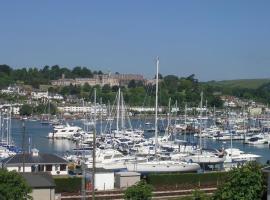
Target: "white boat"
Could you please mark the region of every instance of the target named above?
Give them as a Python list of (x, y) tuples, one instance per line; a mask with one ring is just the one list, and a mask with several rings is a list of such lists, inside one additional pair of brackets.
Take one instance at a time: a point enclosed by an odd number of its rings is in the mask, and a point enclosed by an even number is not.
[(75, 134), (82, 132), (82, 128), (81, 128), (77, 126), (71, 126), (68, 124), (64, 126), (63, 125), (55, 126), (53, 132), (51, 132), (48, 134), (48, 138), (55, 139), (72, 139)]
[[(97, 168), (101, 168), (108, 169), (116, 171), (122, 170), (126, 170), (127, 168), (126, 164), (133, 161), (134, 162), (136, 158), (133, 156), (126, 156), (119, 152), (119, 151), (112, 149), (105, 149), (103, 150), (97, 149), (96, 154), (96, 161), (95, 165)], [(86, 164), (88, 168), (92, 168), (92, 155), (90, 155), (85, 163)], [(145, 158), (141, 159), (138, 161), (145, 161)]]
[(262, 157), (261, 156), (254, 154), (246, 153), (240, 150), (241, 149), (233, 148), (227, 148), (229, 149), (225, 149), (226, 154), (226, 158), (224, 162), (224, 169), (227, 171), (233, 168), (233, 167), (237, 167), (238, 165), (242, 165), (248, 162), (253, 161), (260, 161), (258, 160)]
[(268, 140), (266, 139), (261, 135), (255, 135), (251, 137), (246, 139), (245, 142), (246, 144), (255, 145), (259, 145), (268, 144)]
[(225, 160), (225, 155), (221, 152), (214, 152), (205, 150), (201, 150), (199, 149), (195, 151), (188, 156), (184, 157), (185, 161), (189, 162), (193, 162), (201, 164), (219, 164), (224, 162)]
[(191, 163), (176, 161), (150, 161), (146, 162), (140, 163), (133, 162), (135, 163), (129, 163), (126, 165), (128, 171), (134, 171), (142, 173), (161, 172), (197, 172), (200, 168), (200, 166), (196, 163)]

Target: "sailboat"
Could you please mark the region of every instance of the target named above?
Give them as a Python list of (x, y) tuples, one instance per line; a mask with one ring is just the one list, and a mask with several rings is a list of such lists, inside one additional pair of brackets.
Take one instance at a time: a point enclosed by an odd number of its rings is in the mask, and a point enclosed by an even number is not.
[(158, 126), (157, 122), (158, 106), (158, 74), (159, 64), (159, 60), (157, 57), (156, 62), (156, 89), (155, 110), (155, 136), (154, 140), (155, 146), (155, 158), (156, 159), (145, 162), (137, 163), (139, 162), (129, 163), (127, 165), (127, 170), (130, 171), (134, 171), (143, 173), (158, 172), (184, 172), (197, 171), (201, 168), (198, 164), (178, 161), (166, 160), (161, 160), (157, 159), (157, 152), (159, 147), (158, 140)]
[(186, 161), (193, 162), (201, 164), (215, 164), (222, 163), (225, 161), (225, 157), (223, 152), (220, 152), (216, 150), (206, 150), (202, 148), (202, 106), (203, 96), (203, 92), (201, 92), (200, 112), (200, 117), (199, 115), (200, 120), (199, 135), (199, 148), (195, 151), (191, 152), (191, 154), (185, 158)]
[(230, 139), (230, 147), (231, 148), (225, 149), (226, 156), (226, 160), (224, 162), (224, 169), (227, 171), (233, 168), (233, 167), (237, 167), (238, 165), (242, 165), (248, 162), (253, 161), (258, 161), (261, 157), (261, 156), (254, 154), (246, 153), (237, 148), (233, 148), (232, 139), (233, 141), (232, 135), (232, 131), (230, 131), (231, 138)]

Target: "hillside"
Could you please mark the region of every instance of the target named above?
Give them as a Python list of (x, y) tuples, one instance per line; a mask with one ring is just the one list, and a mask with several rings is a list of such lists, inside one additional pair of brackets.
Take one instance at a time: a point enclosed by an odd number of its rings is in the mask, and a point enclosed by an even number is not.
[(270, 82), (270, 78), (268, 79), (242, 79), (232, 80), (214, 81), (210, 81), (205, 83), (212, 85), (213, 86), (222, 86), (234, 88), (241, 88), (256, 89), (260, 87), (262, 85)]

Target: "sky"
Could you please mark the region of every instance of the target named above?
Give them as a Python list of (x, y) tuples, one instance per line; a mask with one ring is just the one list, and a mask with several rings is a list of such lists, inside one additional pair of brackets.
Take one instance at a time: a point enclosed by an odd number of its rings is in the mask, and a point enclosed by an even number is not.
[(86, 66), (93, 70), (101, 70), (105, 72), (139, 73), (149, 78), (153, 77), (155, 73), (155, 59), (157, 55), (160, 59), (160, 72), (164, 75), (172, 74), (183, 77), (194, 73), (200, 81), (255, 78), (270, 78), (270, 1), (264, 0), (167, 0), (115, 0), (111, 1), (105, 0), (80, 0), (76, 1), (68, 0), (48, 0), (44, 1), (28, 0), (11, 0), (9, 1), (0, 1), (0, 64), (7, 64), (15, 68), (22, 67), (40, 67), (57, 64), (64, 67)]

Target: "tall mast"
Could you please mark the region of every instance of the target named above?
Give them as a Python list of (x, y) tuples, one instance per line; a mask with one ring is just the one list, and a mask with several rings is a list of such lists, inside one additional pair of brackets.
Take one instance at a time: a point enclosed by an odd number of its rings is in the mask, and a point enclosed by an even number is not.
[(117, 118), (116, 121), (117, 119), (116, 124), (117, 133), (118, 133), (119, 129), (119, 116), (120, 102), (120, 88), (118, 89), (117, 102)]
[(121, 129), (124, 130), (125, 128), (125, 114), (124, 105), (123, 94), (122, 92), (120, 96), (121, 98)]
[(202, 139), (201, 135), (202, 129), (202, 108), (203, 96), (203, 92), (201, 92), (201, 96), (200, 107), (200, 118), (199, 116), (200, 120), (200, 124), (199, 135), (200, 133), (199, 144), (201, 151), (202, 149)]
[(159, 59), (157, 56), (156, 63), (156, 90), (155, 105), (155, 155), (157, 151), (158, 141), (157, 135), (158, 133), (158, 123), (157, 125), (158, 121), (157, 119), (158, 111), (158, 80), (159, 76), (158, 78), (159, 72)]
[(169, 98), (168, 111), (168, 119), (166, 120), (168, 120), (167, 124), (168, 122), (167, 127), (168, 131), (167, 131), (169, 134), (169, 130), (171, 123), (171, 115), (170, 117), (171, 107), (170, 109), (171, 105), (171, 97)]
[(102, 96), (100, 99), (100, 134), (102, 134), (102, 130), (103, 126), (102, 128), (103, 122), (102, 124), (103, 118), (102, 120), (103, 114), (103, 109), (102, 100)]
[(184, 129), (185, 127), (184, 134), (184, 141), (186, 141), (186, 134), (187, 124), (186, 120), (187, 116), (187, 105), (185, 102), (185, 107), (184, 116), (185, 114), (184, 119), (185, 117), (184, 122)]
[(96, 87), (94, 90), (94, 107), (95, 105), (94, 110), (94, 122), (93, 139), (93, 149), (92, 154), (93, 152), (92, 158), (93, 156), (92, 167), (92, 188), (93, 186), (92, 191), (92, 199), (94, 200), (95, 198), (95, 172), (96, 156), (96, 117), (97, 113), (96, 106), (97, 106), (96, 101)]

